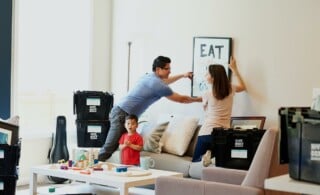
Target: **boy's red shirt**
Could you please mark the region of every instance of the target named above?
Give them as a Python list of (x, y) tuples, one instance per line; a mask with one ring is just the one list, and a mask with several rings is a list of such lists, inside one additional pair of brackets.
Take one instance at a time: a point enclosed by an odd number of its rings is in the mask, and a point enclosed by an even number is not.
[[(121, 163), (127, 165), (139, 165), (140, 163), (140, 151), (136, 150), (133, 149), (129, 147), (126, 147), (122, 149), (121, 154)], [(142, 136), (137, 133), (130, 135), (127, 133), (126, 133), (122, 135), (119, 141), (119, 144), (124, 144), (125, 140), (129, 140), (132, 144), (136, 145), (143, 146), (143, 140)]]

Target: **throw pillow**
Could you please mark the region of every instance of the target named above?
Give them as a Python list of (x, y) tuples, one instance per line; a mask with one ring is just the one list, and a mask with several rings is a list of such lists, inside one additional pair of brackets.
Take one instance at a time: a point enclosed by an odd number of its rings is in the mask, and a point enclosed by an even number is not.
[(169, 153), (181, 156), (185, 153), (193, 136), (196, 129), (198, 125), (199, 119), (194, 117), (174, 117), (172, 121), (170, 121), (170, 122), (160, 141), (160, 145), (164, 145), (163, 146), (162, 150), (168, 153)]
[(163, 133), (167, 127), (169, 122), (163, 122), (165, 123), (155, 124), (150, 124), (145, 126), (142, 131), (144, 133), (142, 134), (144, 143), (143, 150), (146, 151), (157, 153), (161, 153), (161, 147), (159, 144), (160, 138), (162, 137)]
[(188, 156), (193, 157), (194, 152), (195, 148), (198, 138), (198, 133), (201, 127), (202, 126), (198, 124), (198, 125), (190, 142), (186, 152), (184, 155)]

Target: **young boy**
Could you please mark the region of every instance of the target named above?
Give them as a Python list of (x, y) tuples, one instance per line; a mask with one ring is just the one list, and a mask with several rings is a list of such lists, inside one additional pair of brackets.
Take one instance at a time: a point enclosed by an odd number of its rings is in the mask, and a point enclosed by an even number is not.
[(125, 127), (127, 131), (127, 133), (123, 134), (120, 139), (119, 142), (119, 146), (121, 153), (121, 163), (127, 165), (137, 165), (137, 167), (140, 163), (140, 151), (142, 150), (143, 146), (143, 138), (136, 131), (136, 130), (138, 126), (138, 119), (136, 115), (128, 115), (125, 119)]

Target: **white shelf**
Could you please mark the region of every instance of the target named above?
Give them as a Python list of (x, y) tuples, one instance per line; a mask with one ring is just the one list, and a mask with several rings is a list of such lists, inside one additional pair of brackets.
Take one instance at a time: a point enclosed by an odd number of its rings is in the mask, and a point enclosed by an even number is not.
[(305, 194), (320, 195), (320, 185), (318, 184), (312, 183), (296, 180), (290, 178), (288, 174), (284, 175), (278, 176), (277, 177), (269, 178), (265, 180), (265, 186), (264, 184), (265, 189), (281, 191), (288, 192)]

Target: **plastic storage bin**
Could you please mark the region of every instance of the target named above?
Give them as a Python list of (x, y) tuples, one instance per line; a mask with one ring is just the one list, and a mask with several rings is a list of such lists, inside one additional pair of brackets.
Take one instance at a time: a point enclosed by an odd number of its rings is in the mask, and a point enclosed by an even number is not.
[[(15, 195), (16, 188), (16, 184), (18, 177), (18, 168), (20, 156), (21, 144), (21, 140), (18, 138), (19, 134), (19, 126), (14, 125), (1, 121), (0, 124), (0, 129), (5, 131), (1, 132), (5, 134), (10, 132), (11, 135), (6, 137), (12, 139), (5, 140), (7, 139), (1, 140), (0, 149), (0, 195)], [(8, 143), (11, 145), (5, 144), (3, 143)]]
[(16, 189), (16, 184), (18, 177), (15, 175), (0, 175), (0, 195), (15, 195)]
[(281, 117), (287, 119), (284, 121), (286, 125), (282, 126), (281, 131), (286, 131), (288, 146), (287, 150), (289, 159), (289, 176), (294, 179), (306, 181), (320, 184), (320, 113), (309, 108), (301, 107), (289, 107), (285, 108), (281, 108), (279, 113)]
[(16, 168), (19, 163), (20, 151), (20, 146), (16, 145), (12, 146), (5, 144), (0, 144), (0, 175), (13, 175), (17, 173), (17, 172)]
[(113, 94), (107, 92), (95, 91), (79, 91), (75, 92), (73, 97), (74, 107), (74, 112), (77, 116), (77, 120), (108, 120), (108, 116), (111, 109), (113, 105)]
[(213, 145), (213, 149), (215, 157), (215, 165), (219, 167), (248, 170), (252, 161), (258, 146), (262, 137), (266, 130), (255, 129), (245, 130), (235, 130), (231, 129), (227, 130), (223, 129), (214, 129), (212, 132)]
[(108, 132), (110, 126), (110, 122), (108, 121), (90, 121), (84, 120), (86, 121), (81, 120), (77, 120), (76, 122), (77, 130), (77, 139), (78, 147), (102, 147), (105, 142)]

